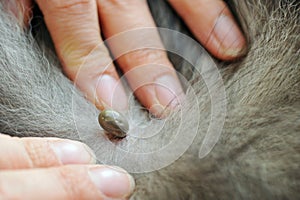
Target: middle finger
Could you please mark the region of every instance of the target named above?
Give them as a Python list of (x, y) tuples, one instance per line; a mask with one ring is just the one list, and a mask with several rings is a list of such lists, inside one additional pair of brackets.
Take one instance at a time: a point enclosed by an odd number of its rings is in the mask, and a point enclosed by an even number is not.
[[(142, 104), (157, 116), (160, 116), (164, 110), (166, 106), (173, 105), (177, 105), (180, 101), (179, 96), (182, 95), (182, 89), (174, 69), (167, 57), (166, 53), (163, 49), (163, 45), (157, 31), (147, 31), (149, 27), (155, 27), (155, 24), (152, 18), (146, 1), (144, 0), (119, 1), (109, 0), (98, 0), (98, 4), (101, 27), (106, 38), (108, 38), (129, 30), (135, 29), (139, 29), (138, 31), (134, 31), (127, 35), (128, 37), (120, 39), (117, 39), (110, 43), (108, 43), (110, 49), (117, 59), (117, 61), (124, 73), (131, 87)], [(132, 42), (136, 44), (134, 47), (139, 50), (132, 51), (123, 55), (119, 55), (124, 50), (133, 50), (127, 48), (132, 46)], [(156, 48), (151, 47), (146, 49), (145, 46), (149, 46), (149, 44)]]

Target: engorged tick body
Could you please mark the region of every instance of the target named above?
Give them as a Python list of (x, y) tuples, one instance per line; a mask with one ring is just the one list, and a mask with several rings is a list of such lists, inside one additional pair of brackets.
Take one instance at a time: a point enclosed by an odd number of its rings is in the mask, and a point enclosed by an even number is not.
[(102, 111), (101, 112), (98, 117), (98, 121), (101, 127), (108, 133), (120, 138), (126, 137), (127, 133), (129, 129), (129, 125), (128, 122), (124, 116), (120, 113), (116, 111), (108, 109)]

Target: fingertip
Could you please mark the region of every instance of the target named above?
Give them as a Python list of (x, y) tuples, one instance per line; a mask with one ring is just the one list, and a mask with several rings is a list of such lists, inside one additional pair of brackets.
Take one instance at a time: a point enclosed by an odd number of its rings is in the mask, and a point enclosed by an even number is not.
[(121, 80), (119, 80), (113, 76), (108, 74), (104, 74), (99, 77), (96, 88), (97, 101), (101, 104), (101, 107), (106, 108), (112, 108), (119, 111), (124, 111), (124, 110), (128, 109), (128, 99), (123, 87), (122, 84)]
[(228, 7), (224, 1), (216, 0), (206, 1), (208, 0), (197, 0), (193, 1), (185, 0), (170, 0), (171, 5), (173, 6), (187, 24), (195, 36), (209, 52), (217, 58), (222, 60), (229, 61), (236, 59), (245, 55), (247, 51), (247, 44), (246, 39)]
[(182, 88), (179, 82), (178, 78), (173, 75), (169, 74), (158, 77), (155, 81), (155, 86), (156, 96), (162, 106), (167, 107), (174, 108), (181, 103), (183, 93)]
[(129, 197), (133, 192), (135, 187), (135, 183), (133, 178), (124, 170), (118, 167), (112, 166), (96, 166), (98, 167), (93, 166), (95, 167), (90, 167), (89, 172), (90, 179), (101, 193), (103, 195), (107, 198), (114, 198), (123, 199)]
[[(211, 42), (212, 46), (211, 48), (215, 48), (214, 52), (217, 57), (224, 60), (232, 60), (236, 58), (238, 58), (246, 54), (247, 51), (246, 40), (243, 34), (234, 19), (231, 15), (224, 14), (220, 14), (216, 20), (215, 24), (211, 38), (211, 40), (217, 40)], [(216, 45), (215, 46), (212, 44), (216, 43)]]
[(147, 86), (141, 88), (139, 92), (146, 95), (139, 95), (142, 102), (148, 109), (151, 114), (158, 118), (165, 118), (170, 115), (170, 113), (178, 108), (184, 102), (185, 96), (184, 91), (183, 93), (182, 87), (176, 75), (172, 74), (163, 74), (155, 79), (151, 86), (147, 88)]

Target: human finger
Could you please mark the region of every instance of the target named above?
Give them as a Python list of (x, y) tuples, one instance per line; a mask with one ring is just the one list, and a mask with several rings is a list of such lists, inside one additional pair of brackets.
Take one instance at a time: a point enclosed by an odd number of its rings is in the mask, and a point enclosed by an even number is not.
[(170, 3), (175, 9), (187, 24), (198, 40), (215, 56), (220, 59), (225, 60), (232, 60), (237, 58), (245, 54), (247, 49), (246, 46), (246, 41), (243, 35), (234, 19), (234, 18), (225, 2), (221, 0), (169, 0)]
[(71, 0), (67, 1), (55, 0), (37, 0), (37, 2), (44, 15), (45, 21), (55, 45), (57, 53), (62, 63), (65, 74), (83, 91), (88, 99), (95, 104), (98, 108), (103, 109), (107, 107), (111, 107), (113, 95), (117, 99), (118, 103), (113, 105), (116, 110), (125, 110), (127, 107), (127, 99), (122, 86), (118, 86), (118, 76), (107, 49), (102, 40), (100, 30), (96, 0)]
[(78, 199), (82, 200), (99, 199), (123, 199), (129, 196), (132, 192), (134, 188), (134, 181), (132, 177), (122, 169), (108, 166), (96, 165), (87, 166), (79, 165), (67, 165), (59, 167), (38, 169), (18, 170), (6, 170), (0, 171), (0, 199), (11, 199), (38, 200), (42, 199), (47, 200), (69, 200)]
[(32, 138), (34, 137), (23, 138), (11, 137), (6, 135), (0, 134), (0, 170), (7, 169), (16, 169), (37, 168), (44, 167), (59, 166), (65, 164), (91, 164), (96, 163), (96, 158), (92, 151), (89, 147), (82, 143), (65, 139), (51, 138)]
[[(142, 104), (157, 116), (161, 116), (167, 107), (178, 105), (182, 99), (183, 92), (179, 81), (175, 71), (166, 54), (158, 33), (154, 28), (155, 24), (153, 20), (147, 4), (145, 0), (122, 1), (104, 0), (98, 0), (99, 13), (103, 32), (106, 38), (118, 38), (118, 34), (129, 30), (138, 29), (138, 31), (130, 31), (130, 34), (125, 34), (126, 38), (113, 39), (108, 41), (109, 48), (117, 59), (118, 64), (124, 73), (131, 87)], [(150, 44), (153, 47), (148, 48)], [(128, 47), (134, 47), (134, 50)]]

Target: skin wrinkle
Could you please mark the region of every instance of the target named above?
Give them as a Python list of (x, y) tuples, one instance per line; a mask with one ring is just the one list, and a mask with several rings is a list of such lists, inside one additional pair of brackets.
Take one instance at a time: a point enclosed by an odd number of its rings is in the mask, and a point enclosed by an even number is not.
[[(246, 51), (246, 42), (238, 28), (237, 24), (232, 24), (231, 21), (233, 19), (232, 15), (229, 10), (226, 6), (225, 2), (221, 1), (213, 1), (207, 2), (203, 0), (189, 1), (184, 0), (182, 1), (170, 1), (173, 6), (178, 12), (186, 23), (190, 27), (191, 31), (195, 36), (216, 58), (227, 61), (231, 61), (241, 57), (245, 55)], [(224, 35), (220, 33), (227, 29), (226, 25), (232, 25), (231, 34), (225, 40), (221, 40)], [(232, 43), (236, 45), (231, 47), (228, 41), (236, 40), (239, 37), (238, 43)], [(229, 18), (221, 18), (223, 23), (216, 27), (221, 16), (225, 16)], [(199, 20), (197, 21), (190, 16), (196, 17)], [(209, 15), (205, 14), (209, 10)]]
[(36, 158), (37, 158), (36, 153), (37, 152), (35, 146), (34, 148), (32, 144), (31, 146), (31, 143), (25, 140), (19, 140), (22, 144), (22, 145), (24, 148), (24, 152), (25, 152), (27, 156), (26, 155), (27, 159), (25, 160), (29, 161), (29, 162), (28, 166), (25, 167), (32, 168), (34, 167), (32, 166), (39, 166), (35, 164), (39, 163), (38, 162)]
[[(118, 58), (117, 61), (121, 63), (121, 62), (126, 63), (122, 68), (123, 71), (126, 72), (133, 68), (128, 64), (132, 61), (130, 60), (134, 60), (136, 64), (136, 66), (148, 64), (160, 64), (170, 68), (171, 69), (173, 69), (171, 64), (168, 60), (165, 59), (166, 57), (165, 51), (158, 49), (150, 49), (144, 48), (146, 49), (139, 49), (132, 52), (129, 52), (125, 54), (127, 55), (123, 55)], [(156, 72), (158, 73), (160, 73), (161, 72)], [(156, 73), (155, 72), (151, 72), (154, 73)], [(174, 70), (169, 70), (172, 71)]]
[[(85, 6), (90, 6), (93, 1), (89, 0), (75, 0), (69, 1), (51, 0), (45, 0), (48, 1), (48, 5), (51, 5), (51, 7), (49, 7), (54, 9), (51, 11), (64, 10), (71, 10), (75, 11), (84, 12), (85, 9), (83, 9), (87, 7)], [(50, 11), (52, 10), (50, 8), (48, 11)], [(44, 10), (46, 11), (48, 10)], [(75, 12), (74, 14), (76, 14)], [(70, 2), (72, 3), (69, 3)]]
[[(70, 176), (69, 168), (65, 168), (62, 170), (58, 170), (57, 172), (57, 176), (61, 183), (65, 191), (65, 195), (66, 194), (71, 196), (67, 196), (66, 199), (79, 199), (77, 200), (83, 199), (83, 195), (82, 197), (80, 190), (76, 187), (73, 186), (75, 186), (79, 183), (84, 185), (84, 184), (88, 185), (85, 187), (92, 188), (94, 189), (90, 191), (92, 193), (98, 190), (95, 187), (95, 186), (88, 182), (85, 174), (87, 174), (86, 170), (80, 174), (81, 176), (82, 177)], [(84, 187), (78, 187), (81, 188), (86, 188)]]
[[(25, 149), (25, 151), (28, 157), (28, 159), (27, 159), (30, 163), (28, 167), (28, 168), (32, 168), (38, 166), (42, 167), (53, 166), (57, 165), (58, 163), (61, 164), (51, 148), (50, 149), (49, 142), (51, 141), (41, 142), (43, 141), (38, 142), (40, 143), (34, 144), (28, 140), (24, 139), (25, 140), (20, 140), (20, 143), (21, 141)], [(49, 153), (45, 156), (42, 156), (40, 152), (45, 152)]]
[[(236, 11), (247, 38), (250, 42), (248, 54), (240, 60), (233, 63), (217, 63), (224, 82), (227, 100), (227, 111), (225, 124), (219, 141), (210, 153), (203, 159), (198, 158), (199, 147), (206, 133), (211, 117), (211, 102), (207, 87), (200, 74), (186, 62), (182, 61), (175, 55), (170, 55), (180, 73), (193, 72), (189, 82), (196, 91), (196, 97), (187, 96), (187, 100), (195, 100), (199, 101), (199, 113), (195, 113), (191, 104), (182, 104), (187, 110), (184, 117), (199, 117), (199, 129), (193, 143), (181, 157), (169, 166), (151, 173), (134, 174), (136, 181), (136, 188), (131, 200), (156, 199), (300, 199), (299, 165), (300, 161), (299, 143), (300, 89), (299, 46), (297, 42), (299, 38), (299, 8), (291, 5), (300, 3), (271, 0), (252, 0), (246, 1), (232, 0), (231, 3)], [(34, 38), (17, 25), (5, 12), (0, 4), (0, 96), (0, 132), (17, 136), (54, 136), (84, 141), (97, 150), (109, 155), (118, 154), (115, 150), (105, 151), (98, 143), (102, 133), (95, 119), (99, 111), (85, 99), (81, 93), (74, 89), (72, 84), (62, 73), (55, 56), (49, 48), (45, 35), (45, 29), (42, 25), (34, 27), (39, 34)], [(176, 115), (157, 137), (149, 138), (143, 142), (126, 140), (118, 143), (118, 148), (144, 152), (153, 151), (167, 143), (173, 138), (181, 119)], [(158, 26), (169, 27), (188, 33), (176, 15), (170, 11), (170, 6), (164, 1), (150, 1), (150, 6), (155, 13), (154, 17)], [(182, 49), (186, 56), (192, 57), (201, 66), (211, 65), (205, 58), (194, 53), (195, 48), (171, 37), (161, 39), (172, 47)], [(139, 109), (133, 110), (130, 119), (137, 123), (146, 116)], [(151, 119), (152, 124), (142, 133), (149, 136), (154, 130), (162, 128)], [(197, 125), (192, 120), (184, 125), (188, 131)], [(133, 102), (129, 107), (140, 106), (137, 102)], [(81, 177), (73, 177), (81, 185)], [(79, 138), (78, 134), (84, 135), (88, 138)], [(87, 182), (85, 188), (92, 187)], [(156, 161), (150, 159), (150, 164)]]
[[(224, 7), (220, 12), (218, 15), (219, 16), (214, 25), (212, 29), (209, 33), (208, 36), (209, 34), (209, 36), (206, 41), (205, 43), (204, 41), (204, 43), (206, 46), (213, 35), (214, 29), (215, 31), (215, 26), (216, 26), (219, 20), (219, 18), (222, 14), (226, 8), (225, 4)], [(224, 37), (225, 39), (225, 36)]]

